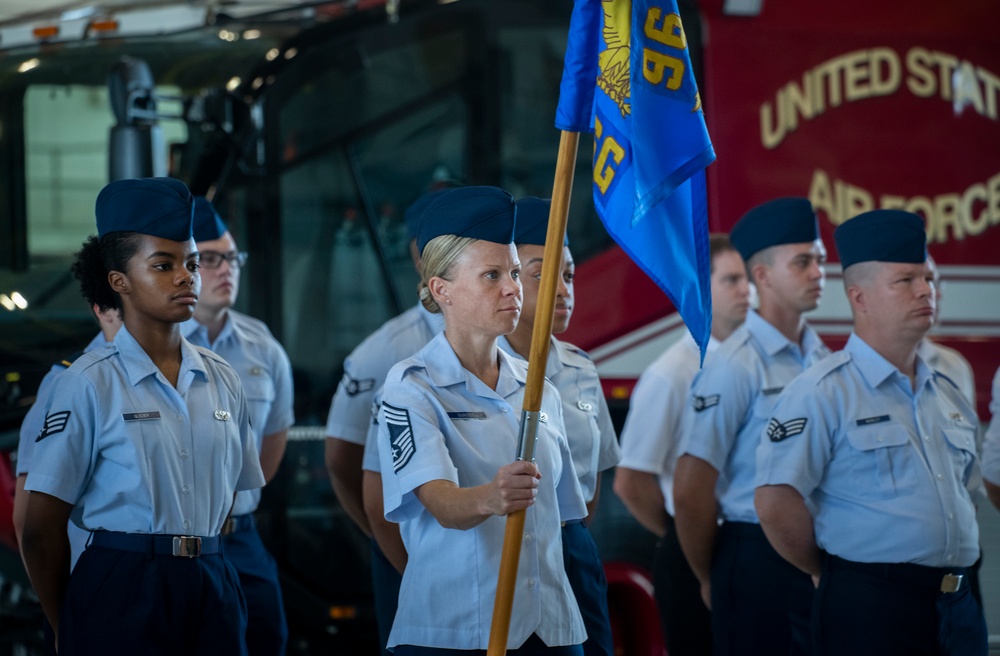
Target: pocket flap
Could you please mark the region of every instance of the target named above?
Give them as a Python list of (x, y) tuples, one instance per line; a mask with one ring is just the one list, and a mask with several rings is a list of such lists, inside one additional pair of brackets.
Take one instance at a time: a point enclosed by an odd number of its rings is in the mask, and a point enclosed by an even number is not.
[(869, 426), (860, 427), (846, 431), (847, 437), (852, 447), (860, 451), (870, 451), (882, 448), (907, 445), (910, 441), (910, 436), (906, 428), (900, 425), (886, 424), (877, 424)]

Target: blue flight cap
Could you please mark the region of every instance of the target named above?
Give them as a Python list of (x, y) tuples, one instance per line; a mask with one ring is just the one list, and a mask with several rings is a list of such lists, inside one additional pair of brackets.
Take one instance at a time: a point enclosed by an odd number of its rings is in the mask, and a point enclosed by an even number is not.
[(434, 238), (443, 235), (453, 235), (478, 239), (503, 244), (513, 243), (516, 209), (512, 196), (501, 188), (490, 186), (471, 186), (448, 190), (433, 200), (423, 213), (417, 235), (417, 246), (421, 255), (426, 244)]
[(452, 189), (452, 187), (445, 187), (430, 191), (422, 195), (407, 207), (404, 213), (404, 219), (406, 226), (409, 239), (416, 239), (418, 235), (420, 220), (427, 207), (436, 199), (443, 194)]
[(853, 264), (870, 261), (920, 264), (927, 260), (926, 237), (923, 218), (907, 211), (882, 209), (866, 212), (846, 221), (835, 230), (834, 237), (842, 268), (846, 269)]
[(96, 220), (99, 237), (114, 232), (134, 232), (177, 241), (186, 241), (192, 237), (192, 223), (193, 205), (191, 193), (183, 182), (170, 178), (145, 178), (141, 179), (126, 179), (114, 181), (105, 186), (98, 195), (95, 207)]
[(204, 196), (195, 196), (194, 201), (193, 236), (196, 242), (212, 241), (221, 238), (227, 231), (227, 227), (211, 203)]
[[(550, 199), (542, 199), (535, 197), (526, 197), (516, 201), (517, 211), (517, 219), (514, 237), (514, 243), (518, 245), (524, 244), (545, 245), (551, 203)], [(564, 245), (568, 246), (568, 234), (564, 238)]]
[(789, 197), (772, 200), (751, 209), (738, 221), (729, 234), (730, 241), (746, 262), (756, 253), (772, 246), (797, 243), (811, 243), (820, 237), (818, 221), (810, 202), (807, 198)]

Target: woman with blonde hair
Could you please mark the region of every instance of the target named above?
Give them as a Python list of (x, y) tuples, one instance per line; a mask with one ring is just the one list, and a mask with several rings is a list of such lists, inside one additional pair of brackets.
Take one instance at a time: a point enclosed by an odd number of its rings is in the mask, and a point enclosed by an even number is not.
[(579, 646), (587, 636), (563, 566), (560, 523), (583, 518), (587, 511), (567, 445), (558, 392), (547, 382), (540, 417), (535, 462), (515, 461), (527, 364), (500, 351), (496, 339), (515, 330), (521, 309), (520, 264), (512, 241), (516, 209), (510, 194), (496, 187), (467, 187), (444, 193), (425, 210), (417, 241), (422, 258), (421, 301), (429, 311), (442, 313), (446, 329), (416, 355), (395, 365), (386, 379), (379, 416), (379, 443), (386, 519), (398, 522), (409, 559), (404, 573), (397, 612), (388, 643), (397, 656), (485, 653), (489, 636), (506, 516), (512, 511), (527, 510), (508, 644), (510, 654), (559, 656), (583, 654)]

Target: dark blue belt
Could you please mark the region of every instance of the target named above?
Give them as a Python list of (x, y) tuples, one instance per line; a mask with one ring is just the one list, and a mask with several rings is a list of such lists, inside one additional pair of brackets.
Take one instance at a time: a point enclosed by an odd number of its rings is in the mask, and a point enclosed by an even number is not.
[(827, 566), (829, 570), (846, 570), (858, 572), (892, 583), (943, 593), (952, 593), (957, 592), (968, 585), (968, 568), (961, 567), (951, 568), (941, 568), (909, 563), (870, 563), (850, 561), (833, 555), (828, 555)]
[(253, 529), (255, 526), (254, 516), (249, 513), (241, 515), (230, 516), (223, 525), (220, 534), (224, 537), (234, 533), (240, 532)]
[(583, 519), (580, 519), (561, 522), (561, 527), (564, 528), (568, 526), (576, 525), (577, 524), (581, 524), (586, 528), (588, 524), (586, 518)]
[(221, 546), (221, 536), (208, 537), (152, 534), (139, 534), (105, 531), (96, 531), (92, 534), (91, 545), (123, 551), (161, 555), (168, 555), (182, 557), (195, 557), (219, 553)]
[(720, 528), (720, 535), (724, 537), (730, 537), (746, 539), (767, 540), (762, 528), (759, 524), (747, 522), (727, 521), (723, 522)]

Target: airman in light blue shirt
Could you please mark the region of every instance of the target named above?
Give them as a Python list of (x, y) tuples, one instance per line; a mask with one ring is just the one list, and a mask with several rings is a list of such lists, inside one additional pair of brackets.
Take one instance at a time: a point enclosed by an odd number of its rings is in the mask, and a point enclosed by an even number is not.
[(821, 239), (817, 218), (808, 198), (780, 198), (752, 208), (733, 227), (729, 239), (745, 261), (749, 277), (758, 290), (759, 308), (748, 313), (745, 323), (727, 339), (694, 380), (682, 425), (683, 441), (674, 474), (675, 525), (680, 545), (700, 585), (702, 599), (712, 612), (713, 652), (718, 656), (804, 654), (808, 651), (810, 583), (805, 575), (783, 561), (765, 539), (753, 507), (756, 444), (776, 397), (803, 369), (830, 353), (806, 322), (803, 315), (817, 307), (824, 288), (826, 251)]
[[(227, 323), (213, 342), (209, 343), (207, 328), (193, 319), (181, 325), (182, 333), (192, 344), (206, 348), (220, 356), (233, 367), (243, 384), (258, 451), (264, 438), (287, 430), (294, 424), (292, 372), (290, 363), (284, 350), (271, 334), (265, 324), (253, 318), (229, 309)], [(260, 501), (261, 488), (238, 492), (232, 511), (233, 517), (255, 512)]]
[(250, 489), (263, 485), (246, 399), (234, 370), (220, 357), (182, 342), (182, 362), (176, 390), (170, 385), (124, 326), (112, 343), (82, 356), (56, 380), (49, 412), (37, 442), (25, 489), (43, 492), (75, 505), (71, 519), (82, 529), (155, 534), (217, 536), (233, 504), (232, 491)]
[[(394, 366), (386, 381), (379, 418), (379, 439), (386, 519), (398, 522), (410, 559), (404, 572), (397, 614), (388, 645), (413, 644), (463, 649), (483, 649), (487, 647), (506, 519), (497, 515), (466, 531), (445, 529), (416, 497), (415, 490), (428, 481), (448, 480), (465, 489), (491, 482), (500, 463), (514, 460), (527, 370), (526, 364), (501, 352), (500, 377), (494, 392), (464, 369), (442, 333), (418, 354)], [(534, 632), (549, 646), (582, 643), (586, 636), (575, 599), (565, 575), (559, 536), (561, 522), (585, 518), (587, 513), (566, 440), (558, 391), (547, 383), (534, 461), (541, 471), (536, 504), (527, 510), (508, 646), (516, 649)]]
[(718, 349), (711, 364), (697, 375), (692, 386), (689, 408), (685, 412), (682, 452), (708, 462), (720, 472), (717, 493), (721, 517), (727, 521), (758, 523), (752, 500), (756, 483), (754, 466), (759, 437), (770, 418), (773, 404), (787, 384), (807, 368), (830, 353), (812, 328), (805, 325), (801, 346), (790, 341), (755, 311), (750, 311), (743, 326), (737, 329)]
[(969, 568), (979, 556), (975, 501), (983, 496), (976, 451), (978, 421), (974, 409), (953, 380), (929, 367), (917, 350), (935, 318), (934, 277), (927, 261), (923, 218), (900, 210), (874, 210), (857, 216), (840, 225), (834, 233), (855, 328), (844, 350), (808, 370), (782, 392), (760, 437), (755, 504), (769, 541), (783, 558), (814, 579), (813, 652), (822, 656), (903, 654), (980, 656), (987, 651), (986, 626), (980, 606), (971, 593)]

